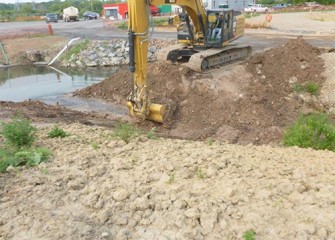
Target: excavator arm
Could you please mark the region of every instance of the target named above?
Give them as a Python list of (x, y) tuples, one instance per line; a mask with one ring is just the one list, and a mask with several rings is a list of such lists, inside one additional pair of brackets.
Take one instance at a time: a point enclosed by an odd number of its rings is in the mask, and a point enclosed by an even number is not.
[[(162, 104), (151, 103), (148, 94), (147, 67), (147, 58), (149, 35), (149, 27), (150, 5), (157, 6), (167, 4), (180, 6), (183, 10), (183, 15), (188, 31), (179, 35), (185, 44), (182, 48), (177, 44), (167, 51), (161, 51), (161, 60), (170, 60), (174, 62), (180, 60), (188, 59), (190, 68), (196, 71), (201, 71), (208, 68), (222, 64), (226, 64), (233, 61), (247, 57), (251, 52), (250, 46), (242, 47), (229, 46), (230, 42), (242, 36), (244, 31), (244, 16), (234, 16), (233, 10), (205, 10), (201, 0), (128, 0), (128, 9), (129, 23), (128, 21), (129, 42), (130, 70), (132, 74), (132, 91), (128, 99), (127, 105), (131, 115), (162, 123), (171, 114), (174, 107), (174, 103)], [(210, 27), (215, 16), (220, 14), (222, 18), (220, 26), (221, 31), (220, 36), (215, 36)], [(190, 19), (192, 23), (191, 27)]]
[(195, 37), (194, 41), (197, 41), (205, 36), (205, 28), (206, 14), (202, 5), (201, 0), (128, 0), (128, 12), (129, 20), (128, 24), (129, 44), (129, 52), (130, 60), (129, 67), (132, 74), (132, 91), (128, 99), (127, 105), (131, 115), (162, 123), (168, 115), (170, 107), (166, 105), (151, 103), (148, 94), (147, 67), (147, 58), (149, 35), (149, 19), (150, 13), (149, 6), (152, 5), (175, 4), (181, 6), (186, 11), (187, 11), (194, 25), (195, 33)]

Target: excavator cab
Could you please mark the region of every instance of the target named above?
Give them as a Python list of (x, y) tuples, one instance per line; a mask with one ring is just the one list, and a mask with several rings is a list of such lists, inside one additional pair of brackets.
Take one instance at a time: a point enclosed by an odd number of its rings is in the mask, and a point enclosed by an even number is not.
[(231, 39), (233, 38), (234, 34), (233, 24), (234, 18), (234, 11), (232, 10), (207, 10), (207, 14), (206, 39), (206, 47), (210, 47), (219, 48), (223, 46), (227, 42)]

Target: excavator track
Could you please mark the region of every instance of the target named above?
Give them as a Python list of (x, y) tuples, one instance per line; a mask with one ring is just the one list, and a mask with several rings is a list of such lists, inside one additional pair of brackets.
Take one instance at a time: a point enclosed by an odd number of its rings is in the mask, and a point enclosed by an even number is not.
[(251, 56), (251, 51), (252, 51), (250, 46), (228, 46), (222, 49), (214, 49), (214, 48), (201, 51), (192, 55), (187, 64), (189, 68), (197, 72), (201, 72), (212, 67), (231, 63), (235, 61), (245, 59)]
[(159, 61), (163, 61), (170, 60), (174, 62), (177, 61), (178, 55), (179, 50), (185, 47), (181, 44), (177, 44), (172, 46), (171, 46), (160, 49), (157, 54), (157, 60)]

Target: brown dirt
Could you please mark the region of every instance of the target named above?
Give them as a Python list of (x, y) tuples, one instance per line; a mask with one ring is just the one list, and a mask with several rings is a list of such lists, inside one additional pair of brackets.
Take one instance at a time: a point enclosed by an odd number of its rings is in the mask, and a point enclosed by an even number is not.
[(75, 123), (75, 122), (87, 125), (94, 125), (110, 127), (114, 126), (114, 120), (116, 119), (111, 116), (95, 113), (94, 112), (86, 113), (69, 109), (64, 107), (48, 105), (39, 101), (26, 101), (17, 103), (11, 102), (0, 101), (0, 119), (5, 120), (10, 118), (16, 114), (21, 114), (25, 117), (30, 119), (39, 124), (68, 123)]
[[(56, 36), (31, 37), (23, 37), (8, 39), (1, 40), (2, 44), (4, 45), (5, 51), (8, 56), (10, 64), (21, 64), (27, 62), (23, 59), (26, 52), (32, 50), (43, 50), (53, 52), (53, 49), (58, 49), (66, 44), (68, 39), (64, 37)], [(0, 62), (1, 64), (1, 57)]]
[[(314, 98), (305, 94), (296, 94), (293, 89), (295, 84), (303, 85), (309, 82), (320, 84), (325, 80), (322, 74), (324, 61), (319, 56), (323, 51), (309, 45), (301, 38), (289, 41), (284, 45), (253, 56), (250, 60), (243, 64), (216, 69), (200, 74), (192, 72), (187, 67), (162, 63), (148, 64), (148, 77), (152, 102), (157, 102), (161, 99), (170, 99), (179, 104), (172, 120), (164, 125), (146, 122), (144, 127), (155, 127), (163, 134), (174, 137), (193, 139), (205, 139), (209, 137), (216, 139), (245, 144), (250, 143), (261, 144), (278, 143), (282, 136), (284, 128), (294, 120), (300, 113), (323, 109), (323, 105)], [(74, 94), (86, 98), (93, 97), (124, 104), (131, 88), (131, 76), (127, 69), (122, 69), (112, 77), (100, 83), (79, 91)]]

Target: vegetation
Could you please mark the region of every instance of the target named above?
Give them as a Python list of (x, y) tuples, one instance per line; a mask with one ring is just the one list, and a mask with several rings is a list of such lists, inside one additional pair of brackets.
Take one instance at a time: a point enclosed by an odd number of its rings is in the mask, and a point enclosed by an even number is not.
[(151, 130), (146, 133), (147, 138), (150, 139), (157, 139), (158, 137), (157, 138), (156, 128), (152, 128)]
[(54, 126), (52, 130), (48, 133), (48, 137), (51, 138), (63, 138), (69, 135), (62, 129), (57, 126)]
[(125, 123), (119, 122), (116, 124), (116, 128), (114, 129), (113, 136), (124, 141), (124, 142), (129, 143), (131, 139), (135, 138), (135, 137), (139, 136), (139, 131), (136, 127), (129, 123)]
[(36, 138), (36, 128), (32, 126), (30, 121), (18, 115), (13, 118), (11, 122), (6, 124), (0, 124), (2, 125), (2, 129), (0, 133), (4, 138), (5, 140), (5, 144), (6, 144), (15, 148), (16, 149), (20, 149), (23, 147), (31, 147)]
[(306, 92), (311, 94), (311, 95), (315, 96), (319, 94), (320, 86), (319, 84), (311, 82), (307, 82), (307, 83), (303, 85), (301, 84), (296, 84), (293, 86), (293, 90), (298, 93), (302, 93)]
[(256, 232), (253, 230), (248, 230), (250, 231), (246, 231), (243, 235), (243, 239), (246, 240), (256, 240)]
[(89, 40), (86, 39), (86, 40), (79, 42), (81, 43), (76, 44), (73, 46), (67, 51), (65, 55), (65, 59), (69, 60), (70, 59), (72, 55), (76, 55), (80, 53), (83, 50), (87, 48), (89, 44)]
[(335, 124), (331, 121), (330, 117), (322, 113), (314, 113), (307, 116), (300, 116), (294, 125), (288, 128), (285, 133), (284, 138), (284, 146), (296, 146), (304, 148), (312, 148), (318, 150), (328, 150), (335, 151)]
[(47, 148), (34, 148), (32, 147), (36, 139), (36, 128), (32, 126), (30, 121), (20, 116), (15, 116), (10, 123), (1, 123), (1, 131), (0, 133), (4, 141), (4, 145), (0, 147), (0, 172), (5, 172), (8, 167), (11, 166), (15, 167), (24, 165), (29, 167), (38, 165), (40, 163), (47, 160), (51, 153)]

